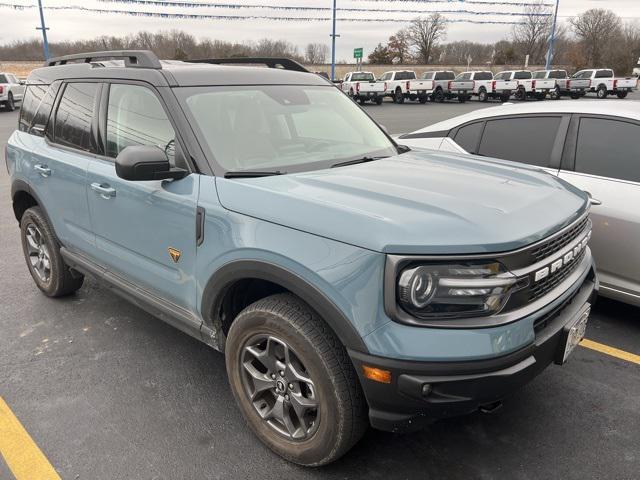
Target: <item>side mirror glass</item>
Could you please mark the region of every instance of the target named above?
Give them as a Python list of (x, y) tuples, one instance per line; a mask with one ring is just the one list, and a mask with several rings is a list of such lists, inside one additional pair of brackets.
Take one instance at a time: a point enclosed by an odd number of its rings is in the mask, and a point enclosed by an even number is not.
[(118, 155), (115, 162), (116, 170), (116, 174), (121, 178), (132, 181), (145, 181), (169, 179), (179, 179), (188, 175), (188, 171), (180, 168), (172, 168), (165, 152), (157, 146), (152, 146), (142, 145), (140, 146), (130, 146), (123, 149)]

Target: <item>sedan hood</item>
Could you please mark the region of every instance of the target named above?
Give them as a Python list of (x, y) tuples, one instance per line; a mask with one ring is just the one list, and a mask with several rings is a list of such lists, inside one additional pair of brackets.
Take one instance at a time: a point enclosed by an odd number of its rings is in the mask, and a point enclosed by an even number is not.
[(249, 179), (216, 179), (221, 204), (227, 209), (267, 221), (379, 252), (403, 254), (456, 254), (501, 252), (519, 248), (542, 239), (573, 221), (589, 206), (586, 194), (565, 182), (540, 170), (524, 167), (505, 161), (436, 152), (411, 152), (386, 159), (326, 170)]

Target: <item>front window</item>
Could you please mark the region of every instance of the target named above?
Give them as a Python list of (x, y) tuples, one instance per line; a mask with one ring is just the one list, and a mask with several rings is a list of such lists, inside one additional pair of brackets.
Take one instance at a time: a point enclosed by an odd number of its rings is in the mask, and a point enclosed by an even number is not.
[(397, 151), (394, 144), (382, 130), (352, 101), (337, 89), (330, 86), (269, 85), (258, 86), (193, 87), (175, 89), (181, 101), (187, 106), (188, 114), (216, 162), (226, 171), (252, 170), (289, 172), (310, 170), (329, 167), (334, 164), (366, 157), (373, 158), (395, 155)]

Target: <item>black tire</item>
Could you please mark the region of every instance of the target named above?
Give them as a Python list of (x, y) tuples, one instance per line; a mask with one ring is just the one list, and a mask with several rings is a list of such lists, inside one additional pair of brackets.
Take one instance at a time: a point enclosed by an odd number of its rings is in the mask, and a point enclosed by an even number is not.
[(511, 95), (510, 91), (509, 93), (502, 93), (500, 96), (500, 101), (503, 103), (508, 102), (510, 99)]
[(545, 100), (546, 96), (546, 93), (542, 92), (540, 92), (535, 94), (535, 99), (539, 101)]
[(558, 85), (556, 85), (556, 87), (549, 92), (550, 94), (550, 98), (554, 100), (559, 100), (561, 97), (561, 93), (560, 89)]
[(616, 92), (616, 96), (620, 99), (623, 99), (627, 97), (628, 93), (628, 91), (619, 91), (621, 92)]
[(443, 103), (445, 99), (445, 95), (443, 90), (440, 88), (439, 88), (434, 92), (433, 97), (434, 102), (441, 103)]
[[(52, 228), (39, 207), (35, 206), (30, 208), (25, 211), (20, 221), (22, 247), (26, 262), (32, 277), (40, 290), (49, 297), (61, 297), (75, 292), (82, 286), (84, 278), (82, 274), (70, 270), (60, 253), (60, 244)], [(46, 263), (49, 267), (47, 276)], [(39, 249), (34, 245), (39, 243)]]
[(8, 95), (7, 100), (5, 103), (5, 109), (10, 112), (15, 111), (16, 107), (15, 108), (15, 103), (12, 92), (9, 92)]
[(364, 105), (366, 102), (367, 101), (363, 98), (360, 98), (358, 101), (360, 105)]
[(579, 93), (573, 92), (571, 93), (570, 94), (570, 98), (573, 99), (578, 99), (582, 96)]
[(383, 102), (383, 97), (378, 97), (375, 102), (377, 105), (381, 105)]
[(428, 96), (424, 95), (426, 96), (422, 96), (418, 97), (418, 98), (420, 104), (425, 104), (428, 100)]
[(607, 89), (605, 85), (600, 85), (597, 90), (596, 92), (597, 98), (602, 99), (606, 99), (608, 95), (608, 93)]
[(527, 98), (526, 91), (523, 89), (525, 88), (518, 88), (515, 93), (515, 99), (519, 101), (525, 101)]
[(458, 95), (458, 102), (461, 103), (465, 103), (467, 100), (467, 96), (465, 95)]
[(486, 103), (488, 100), (488, 94), (485, 88), (483, 87), (479, 90), (478, 95), (478, 100), (481, 102)]
[(401, 89), (399, 87), (397, 90), (396, 88), (394, 99), (395, 97), (395, 102), (399, 104), (403, 104), (405, 99)]
[[(253, 432), (273, 451), (289, 461), (306, 466), (320, 466), (331, 462), (342, 456), (362, 437), (368, 425), (366, 404), (356, 373), (344, 347), (334, 333), (303, 301), (293, 295), (286, 293), (273, 295), (255, 302), (241, 312), (231, 326), (225, 348), (226, 364), (231, 388), (240, 409)], [(311, 419), (312, 430), (306, 429), (308, 437), (299, 439), (277, 428), (277, 416), (282, 412), (291, 417), (295, 411), (293, 398), (305, 398), (305, 392), (315, 398), (308, 400), (317, 406), (317, 415)], [(304, 388), (299, 373), (290, 378), (297, 371), (311, 381), (312, 388)], [(288, 352), (294, 368), (283, 366), (284, 351)], [(308, 418), (299, 423), (294, 433), (307, 425)], [(263, 366), (262, 361), (272, 366), (276, 373), (272, 375), (271, 368)], [(286, 406), (274, 414), (276, 404)], [(261, 378), (256, 383), (253, 378)], [(289, 425), (296, 427), (290, 420)]]

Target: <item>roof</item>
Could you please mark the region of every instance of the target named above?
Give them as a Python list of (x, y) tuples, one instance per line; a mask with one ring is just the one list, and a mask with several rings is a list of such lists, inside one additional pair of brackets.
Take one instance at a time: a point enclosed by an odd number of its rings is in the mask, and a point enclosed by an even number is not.
[(483, 108), (430, 125), (410, 133), (441, 131), (449, 130), (464, 123), (474, 120), (506, 115), (554, 113), (581, 113), (620, 116), (640, 120), (640, 101), (614, 99), (608, 100), (585, 99), (581, 100), (566, 100), (510, 104), (509, 103), (489, 108)]
[(27, 79), (27, 83), (50, 83), (56, 80), (69, 79), (124, 79), (145, 81), (156, 86), (252, 85), (291, 85), (295, 84), (306, 85), (331, 85), (327, 81), (316, 74), (275, 68), (233, 65), (224, 65), (175, 61), (161, 61), (161, 68), (139, 68), (125, 67), (123, 61), (112, 61), (108, 60), (89, 63), (70, 63), (34, 69)]

